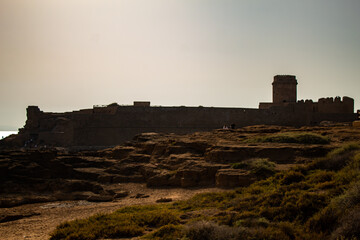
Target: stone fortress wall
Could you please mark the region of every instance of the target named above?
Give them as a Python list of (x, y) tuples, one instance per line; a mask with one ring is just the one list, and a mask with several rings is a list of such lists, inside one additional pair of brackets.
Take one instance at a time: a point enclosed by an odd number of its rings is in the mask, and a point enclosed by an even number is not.
[(310, 100), (302, 101), (297, 101), (296, 92), (297, 81), (294, 75), (276, 75), (273, 81), (273, 103), (260, 103), (259, 109), (241, 108), (190, 107), (152, 107), (149, 102), (134, 102), (134, 106), (120, 106), (116, 104), (112, 104), (105, 106), (95, 106), (91, 109), (86, 109), (77, 111), (61, 113), (45, 113), (36, 106), (28, 106), (27, 111), (27, 120), (24, 128), (20, 129), (17, 139), (19, 145), (28, 144), (62, 146), (109, 146), (119, 144), (132, 139), (135, 135), (145, 132), (161, 132), (182, 134), (200, 131), (207, 131), (220, 128), (224, 125), (229, 125), (233, 124), (237, 127), (262, 124), (271, 125), (285, 125), (292, 126), (315, 125), (322, 121), (349, 122), (357, 119), (354, 110), (354, 100), (348, 97), (338, 98), (321, 98), (317, 103)]

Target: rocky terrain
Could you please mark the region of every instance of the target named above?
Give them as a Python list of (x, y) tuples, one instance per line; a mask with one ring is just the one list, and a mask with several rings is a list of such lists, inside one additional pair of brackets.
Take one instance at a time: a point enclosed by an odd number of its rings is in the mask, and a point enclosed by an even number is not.
[[(137, 136), (131, 141), (121, 145), (106, 149), (81, 151), (73, 149), (56, 148), (0, 149), (0, 226), (24, 218), (38, 217), (39, 212), (30, 211), (26, 212), (21, 205), (39, 203), (46, 203), (62, 201), (79, 201), (83, 204), (102, 202), (123, 202), (129, 199), (142, 199), (151, 198), (155, 201), (167, 201), (178, 200), (165, 195), (151, 195), (159, 189), (163, 192), (181, 188), (188, 189), (211, 188), (226, 189), (247, 186), (256, 181), (272, 175), (277, 171), (286, 170), (294, 166), (304, 164), (315, 158), (324, 156), (343, 142), (360, 141), (360, 129), (345, 125), (306, 127), (298, 128), (271, 126), (254, 126), (231, 130), (219, 130), (183, 135), (152, 133), (145, 133)], [(312, 134), (327, 140), (323, 142), (313, 142), (261, 141), (266, 137), (301, 134)], [(130, 187), (137, 184), (143, 186), (143, 190), (133, 192)], [(15, 206), (21, 206), (21, 213), (10, 210), (20, 208)]]

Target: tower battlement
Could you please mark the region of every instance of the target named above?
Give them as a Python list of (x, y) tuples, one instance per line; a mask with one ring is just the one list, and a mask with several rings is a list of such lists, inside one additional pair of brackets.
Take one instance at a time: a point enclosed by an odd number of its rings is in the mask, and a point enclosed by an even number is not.
[(199, 131), (210, 131), (226, 125), (234, 124), (238, 127), (263, 124), (272, 125), (298, 126), (319, 124), (323, 121), (346, 122), (354, 121), (358, 117), (354, 112), (354, 99), (347, 97), (323, 98), (316, 102), (309, 100), (303, 100), (297, 101), (297, 80), (295, 75), (276, 75), (272, 84), (273, 88), (273, 102), (259, 104), (259, 109), (243, 108), (190, 107), (171, 107), (151, 106), (149, 101), (135, 101), (133, 105), (119, 105), (115, 103), (102, 106), (95, 106), (91, 109), (83, 109), (71, 112), (59, 113), (43, 112), (36, 106), (29, 106), (27, 110), (27, 120), (25, 126), (20, 131), (15, 141), (20, 147), (30, 141), (35, 145), (60, 146), (112, 146), (132, 139), (135, 135), (145, 132), (162, 132), (183, 134)]
[(296, 76), (294, 75), (276, 75), (274, 76), (274, 80), (273, 84), (276, 83), (295, 83), (297, 84)]
[(295, 76), (291, 75), (276, 75), (272, 84), (273, 86), (273, 103), (278, 104), (282, 103), (295, 102), (297, 101), (297, 81)]

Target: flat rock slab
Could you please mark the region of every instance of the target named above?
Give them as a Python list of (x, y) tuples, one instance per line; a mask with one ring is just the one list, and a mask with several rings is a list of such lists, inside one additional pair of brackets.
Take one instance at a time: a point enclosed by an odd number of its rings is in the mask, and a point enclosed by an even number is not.
[(254, 182), (255, 180), (254, 176), (248, 171), (247, 171), (240, 169), (221, 169), (217, 172), (216, 177), (216, 186), (219, 187), (238, 187), (247, 186)]

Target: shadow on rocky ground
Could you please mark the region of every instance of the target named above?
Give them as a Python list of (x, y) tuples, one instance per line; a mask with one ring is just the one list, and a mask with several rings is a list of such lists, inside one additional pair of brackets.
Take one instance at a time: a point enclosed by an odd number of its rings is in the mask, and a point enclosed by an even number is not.
[[(113, 210), (120, 205), (146, 203), (147, 198), (154, 202), (178, 200), (193, 195), (186, 191), (196, 193), (204, 189), (216, 189), (220, 191), (237, 187), (247, 186), (256, 181), (272, 175), (277, 171), (286, 170), (294, 166), (306, 163), (315, 158), (324, 156), (341, 143), (360, 140), (360, 129), (343, 125), (297, 128), (270, 126), (255, 126), (232, 130), (219, 130), (183, 135), (152, 133), (145, 133), (137, 136), (131, 141), (121, 145), (99, 151), (76, 151), (60, 148), (4, 149), (0, 150), (0, 225), (26, 218), (38, 218), (44, 211), (36, 211), (26, 208), (24, 204), (42, 203), (42, 207), (61, 209), (84, 208), (100, 203), (108, 203), (107, 208)], [(259, 141), (265, 137), (300, 133), (308, 133), (327, 139), (328, 143), (295, 143)], [(185, 189), (175, 191), (171, 192), (171, 189)], [(173, 193), (173, 197), (167, 193)], [(16, 211), (11, 209), (21, 209)]]

